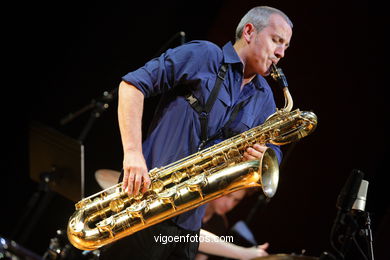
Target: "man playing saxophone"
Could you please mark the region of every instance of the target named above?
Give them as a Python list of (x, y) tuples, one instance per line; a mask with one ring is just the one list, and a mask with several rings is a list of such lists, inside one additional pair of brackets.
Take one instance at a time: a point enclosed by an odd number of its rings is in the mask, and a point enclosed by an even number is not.
[[(262, 6), (251, 9), (242, 19), (236, 29), (235, 43), (228, 43), (221, 48), (211, 42), (203, 41), (193, 41), (167, 51), (160, 56), (147, 62), (144, 66), (124, 76), (119, 87), (118, 116), (124, 156), (123, 163), (123, 188), (131, 195), (147, 192), (151, 181), (147, 170), (169, 164), (205, 148), (263, 123), (267, 117), (275, 112), (276, 107), (271, 88), (264, 77), (268, 75), (272, 64), (277, 64), (284, 56), (292, 35), (292, 22), (282, 11), (269, 7)], [(155, 237), (160, 235), (171, 236), (198, 236), (205, 209), (205, 204), (194, 209), (138, 232), (113, 243), (102, 250), (101, 259), (194, 259), (198, 249), (198, 243), (190, 241), (163, 245), (155, 241)], [(142, 120), (144, 99), (158, 94), (162, 96), (145, 141), (142, 144)], [(243, 156), (244, 160), (251, 160), (261, 158), (267, 146), (256, 144), (247, 149)], [(281, 153), (279, 146), (269, 145), (274, 149), (280, 163)], [(259, 256), (268, 254), (259, 247)]]

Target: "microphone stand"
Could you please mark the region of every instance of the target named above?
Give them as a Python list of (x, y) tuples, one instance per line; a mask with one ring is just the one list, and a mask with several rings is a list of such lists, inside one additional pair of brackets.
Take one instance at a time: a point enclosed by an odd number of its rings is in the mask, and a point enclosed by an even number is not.
[(256, 200), (250, 211), (247, 216), (245, 220), (246, 225), (247, 224), (250, 224), (255, 217), (255, 216), (259, 209), (265, 208), (265, 206), (269, 203), (271, 199), (266, 197), (262, 192), (256, 199)]
[(118, 88), (116, 88), (109, 92), (105, 91), (101, 97), (97, 99), (92, 99), (90, 103), (79, 110), (73, 113), (69, 114), (59, 121), (61, 125), (65, 125), (72, 121), (76, 118), (88, 111), (92, 110), (91, 114), (78, 139), (83, 144), (88, 133), (92, 127), (97, 118), (99, 118), (103, 112), (109, 108), (109, 104), (117, 97)]
[(180, 45), (181, 45), (185, 44), (186, 40), (185, 36), (185, 32), (184, 31), (180, 31), (176, 33), (175, 33), (158, 51), (153, 57), (156, 57), (160, 55), (169, 47), (172, 42), (178, 38), (180, 38)]
[[(371, 221), (369, 212), (361, 211), (359, 212), (350, 212), (346, 214), (343, 223), (334, 223), (331, 233), (331, 245), (338, 255), (338, 259), (351, 259), (347, 256), (351, 253), (352, 247), (352, 241), (355, 247), (364, 259), (370, 260), (374, 260), (373, 241), (371, 226)], [(357, 240), (356, 239), (357, 235), (364, 238), (367, 244), (367, 253), (363, 252)], [(336, 236), (336, 232), (340, 229), (345, 230), (341, 234)], [(339, 247), (335, 246), (339, 243)]]
[(369, 260), (374, 260), (373, 245), (373, 239), (371, 227), (371, 221), (369, 212), (364, 212), (363, 217), (364, 219), (365, 217), (364, 225), (366, 226), (360, 230), (360, 234), (361, 236), (365, 236), (367, 244), (368, 256)]

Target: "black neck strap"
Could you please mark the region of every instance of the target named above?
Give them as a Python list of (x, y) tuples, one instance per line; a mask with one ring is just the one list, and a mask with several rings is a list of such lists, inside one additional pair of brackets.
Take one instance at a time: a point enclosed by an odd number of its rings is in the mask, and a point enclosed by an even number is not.
[(242, 102), (236, 106), (231, 114), (230, 118), (223, 128), (214, 135), (209, 138), (207, 131), (209, 114), (215, 102), (224, 80), (228, 69), (228, 64), (222, 64), (219, 70), (217, 78), (213, 89), (204, 107), (193, 94), (189, 93), (185, 98), (199, 115), (199, 117), (201, 128), (201, 143), (198, 150), (200, 150), (210, 141), (214, 139), (219, 138), (222, 133), (225, 137), (229, 137), (235, 134), (229, 130), (228, 125), (233, 122), (241, 109), (246, 103), (246, 101)]
[(223, 80), (224, 81), (226, 73), (228, 69), (228, 64), (222, 64), (219, 70), (217, 78), (213, 89), (205, 105), (203, 106), (192, 93), (191, 93), (186, 96), (186, 99), (190, 104), (193, 108), (199, 115), (201, 127), (201, 142), (203, 143), (207, 141), (208, 137), (207, 129), (208, 123), (208, 116), (215, 102), (222, 85)]

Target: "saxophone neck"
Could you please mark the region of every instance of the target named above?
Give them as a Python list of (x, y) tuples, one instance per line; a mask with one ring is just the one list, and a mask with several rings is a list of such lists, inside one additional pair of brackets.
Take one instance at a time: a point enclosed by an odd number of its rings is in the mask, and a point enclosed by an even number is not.
[(276, 81), (281, 88), (282, 88), (285, 100), (285, 105), (283, 109), (285, 112), (289, 112), (292, 110), (293, 104), (293, 100), (288, 88), (288, 85), (287, 80), (281, 68), (277, 68), (275, 64), (273, 63), (271, 66), (271, 72), (270, 74), (272, 78)]
[(293, 100), (288, 88), (289, 87), (285, 87), (284, 89), (283, 87), (283, 91), (285, 99), (285, 105), (283, 109), (284, 111), (289, 112), (292, 110), (293, 104)]

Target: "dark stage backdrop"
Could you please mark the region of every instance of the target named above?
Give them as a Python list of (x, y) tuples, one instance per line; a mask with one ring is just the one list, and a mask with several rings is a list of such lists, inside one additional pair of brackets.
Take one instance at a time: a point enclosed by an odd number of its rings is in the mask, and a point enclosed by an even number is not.
[[(2, 216), (0, 236), (13, 239), (39, 254), (43, 254), (56, 230), (65, 228), (68, 219), (73, 210), (73, 202), (57, 194), (52, 197), (33, 227), (29, 227), (31, 220), (21, 221), (39, 185), (29, 177), (28, 128), (31, 121), (38, 121), (76, 139), (85, 128), (91, 111), (87, 111), (64, 126), (59, 121), (68, 114), (78, 111), (103, 95), (103, 91), (111, 91), (117, 87), (123, 75), (137, 68), (166, 48), (174, 47), (182, 43), (180, 37), (171, 38), (180, 31), (186, 32), (185, 41), (199, 39), (212, 41), (221, 46), (227, 41), (233, 40), (235, 27), (244, 13), (255, 5), (270, 5), (284, 10), (294, 22), (294, 34), (285, 58), (280, 64), (288, 80), (296, 108), (315, 111), (319, 119), (318, 128), (314, 133), (296, 144), (283, 147), (285, 158), (281, 170), (280, 182), (277, 194), (256, 216), (249, 225), (259, 242), (270, 242), (270, 253), (300, 253), (304, 248), (307, 254), (317, 256), (329, 248), (329, 234), (336, 212), (336, 198), (352, 169), (361, 169), (369, 183), (367, 209), (372, 215), (375, 242), (374, 247), (379, 259), (385, 255), (384, 241), (389, 241), (389, 198), (386, 181), (389, 173), (386, 167), (388, 138), (386, 134), (389, 111), (385, 103), (387, 83), (384, 79), (386, 62), (385, 57), (387, 45), (384, 39), (388, 24), (385, 9), (372, 1), (225, 1), (210, 0), (206, 1), (123, 2), (75, 3), (66, 2), (43, 4), (37, 3), (12, 7), (12, 17), (5, 25), (7, 47), (2, 48), (12, 73), (6, 73), (11, 79), (2, 85), (3, 93), (3, 138), (5, 142), (4, 171), (2, 175)], [(121, 170), (122, 154), (116, 111), (117, 101), (113, 100), (108, 108), (95, 120), (85, 139), (86, 195), (96, 193), (100, 189), (94, 179), (95, 170), (104, 168)], [(250, 198), (229, 214), (230, 223), (243, 219), (254, 205), (254, 198)], [(144, 124), (146, 129), (158, 97), (146, 101)], [(279, 107), (283, 105), (282, 94), (275, 87), (275, 94)]]

